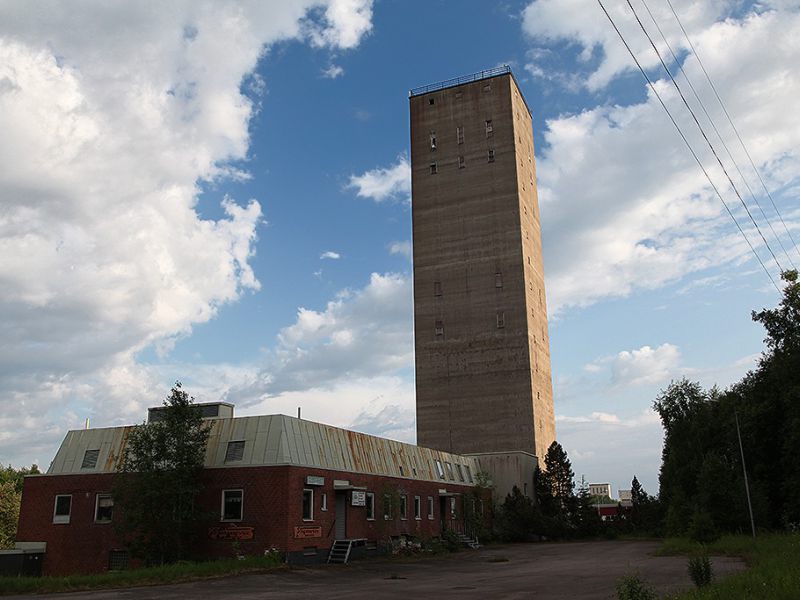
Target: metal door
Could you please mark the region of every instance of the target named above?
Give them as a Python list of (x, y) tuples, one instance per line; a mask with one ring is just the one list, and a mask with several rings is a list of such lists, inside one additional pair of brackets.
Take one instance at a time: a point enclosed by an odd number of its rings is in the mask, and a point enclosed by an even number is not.
[(346, 530), (347, 496), (346, 492), (337, 492), (335, 496), (335, 507), (336, 517), (335, 526), (335, 540), (341, 540), (346, 539)]

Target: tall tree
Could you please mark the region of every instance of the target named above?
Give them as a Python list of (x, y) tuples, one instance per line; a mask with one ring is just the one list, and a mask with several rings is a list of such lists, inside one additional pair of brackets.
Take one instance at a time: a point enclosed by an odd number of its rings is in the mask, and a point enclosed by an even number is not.
[(126, 540), (133, 554), (152, 564), (163, 564), (188, 557), (191, 541), (196, 534), (202, 517), (195, 508), (194, 500), (201, 487), (200, 478), (202, 472), (209, 429), (193, 401), (177, 381), (166, 401), (160, 420), (135, 427), (129, 435), (124, 456), (115, 479), (114, 499), (122, 514), (117, 527)]
[(545, 469), (549, 490), (553, 497), (560, 500), (562, 504), (574, 496), (574, 473), (571, 466), (571, 463), (566, 452), (558, 442), (554, 441), (550, 446), (545, 457)]

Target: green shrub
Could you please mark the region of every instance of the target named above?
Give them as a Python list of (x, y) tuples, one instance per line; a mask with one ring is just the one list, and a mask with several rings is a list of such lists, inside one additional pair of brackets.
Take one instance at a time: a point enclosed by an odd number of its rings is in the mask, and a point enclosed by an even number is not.
[(688, 571), (691, 579), (698, 588), (706, 586), (710, 584), (713, 576), (711, 562), (707, 554), (701, 554), (696, 556), (691, 557), (688, 562)]
[(697, 508), (694, 512), (690, 522), (688, 532), (690, 539), (697, 542), (704, 544), (710, 543), (716, 541), (720, 536), (719, 532), (716, 527), (712, 517), (707, 511)]
[(450, 529), (446, 529), (442, 532), (441, 539), (443, 544), (447, 551), (452, 552), (457, 552), (462, 548), (462, 544), (461, 540), (456, 532)]
[(622, 577), (617, 581), (616, 590), (618, 600), (657, 600), (657, 595), (653, 589), (640, 579), (639, 575), (633, 574)]

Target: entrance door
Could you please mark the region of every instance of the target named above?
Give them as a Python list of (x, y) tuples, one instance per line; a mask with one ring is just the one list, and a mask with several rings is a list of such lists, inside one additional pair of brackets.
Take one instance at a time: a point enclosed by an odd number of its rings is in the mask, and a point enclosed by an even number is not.
[(336, 492), (335, 499), (335, 520), (335, 539), (340, 540), (347, 539), (346, 534), (347, 492)]

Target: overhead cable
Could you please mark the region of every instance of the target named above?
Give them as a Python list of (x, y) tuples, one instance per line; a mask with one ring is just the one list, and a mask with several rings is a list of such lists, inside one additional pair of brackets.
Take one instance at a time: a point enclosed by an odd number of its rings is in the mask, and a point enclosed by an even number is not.
[(696, 100), (712, 127), (715, 133), (717, 138), (724, 148), (729, 159), (733, 164), (742, 181), (748, 190), (753, 201), (758, 208), (762, 217), (767, 224), (774, 238), (780, 246), (787, 259), (793, 268), (796, 268), (785, 246), (773, 227), (771, 222), (765, 213), (761, 205), (726, 143), (696, 90), (688, 74), (679, 60), (649, 7), (646, 0), (641, 0), (653, 24), (656, 28), (679, 70), (683, 75), (691, 90)]
[(661, 97), (650, 78), (642, 67), (628, 43), (604, 5), (602, 0), (598, 0), (598, 3), (642, 74), (657, 99), (666, 113), (711, 186), (717, 196), (720, 200), (759, 263), (772, 283), (776, 290), (780, 293), (780, 290), (766, 266), (758, 254), (731, 210), (727, 204), (683, 132)]
[(758, 233), (776, 264), (780, 272), (784, 270), (760, 228), (758, 224), (753, 217), (748, 207), (720, 158), (717, 152), (699, 121), (694, 111), (688, 103), (681, 89), (652, 39), (649, 33), (644, 26), (630, 0), (626, 1), (642, 31), (644, 33), (657, 56), (662, 66), (667, 73), (672, 83), (679, 95), (684, 105), (691, 115), (702, 136), (738, 198), (750, 220), (755, 227)]
[(681, 21), (670, 0), (666, 0), (694, 56), (701, 68), (714, 94), (729, 122), (741, 146), (760, 182), (764, 191), (768, 197), (786, 232), (793, 245), (796, 252), (800, 255), (800, 250), (784, 220), (760, 172), (750, 154), (741, 136), (723, 102), (719, 94), (696, 49), (692, 43)]

